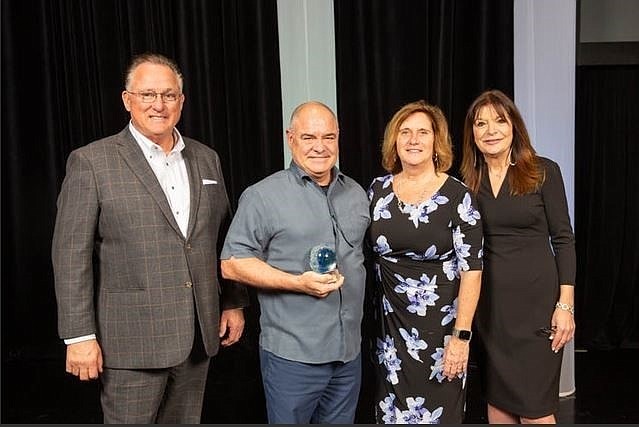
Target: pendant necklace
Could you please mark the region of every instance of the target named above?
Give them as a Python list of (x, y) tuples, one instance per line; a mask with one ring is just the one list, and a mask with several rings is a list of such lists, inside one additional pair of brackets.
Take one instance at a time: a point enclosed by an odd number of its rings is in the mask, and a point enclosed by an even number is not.
[[(437, 176), (435, 175), (424, 183), (424, 187), (423, 191), (419, 194), (419, 201), (415, 203), (408, 203), (408, 205), (418, 205), (427, 199), (425, 198), (429, 192), (430, 184), (435, 180)], [(397, 188), (395, 194), (397, 201), (397, 206), (402, 213), (407, 204), (400, 199), (399, 194), (402, 179), (397, 180)]]

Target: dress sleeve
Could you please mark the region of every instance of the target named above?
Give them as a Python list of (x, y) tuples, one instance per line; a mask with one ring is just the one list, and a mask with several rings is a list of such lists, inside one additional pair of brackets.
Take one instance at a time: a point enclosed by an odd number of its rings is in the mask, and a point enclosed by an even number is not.
[(563, 285), (575, 285), (576, 265), (575, 243), (573, 231), (571, 226), (564, 185), (561, 172), (559, 166), (554, 162), (546, 159), (544, 163), (545, 167), (545, 180), (542, 186), (541, 190), (551, 243), (555, 257), (559, 279), (559, 283)]
[(453, 216), (452, 226), (454, 247), (456, 252), (458, 263), (458, 267), (460, 271), (476, 270), (483, 270), (483, 233), (481, 217), (480, 213), (477, 209), (477, 202), (475, 198), (468, 189), (464, 187), (456, 208), (457, 214)]
[(376, 178), (372, 180), (372, 181), (368, 188), (367, 193), (367, 197), (368, 195), (369, 202), (371, 202), (375, 193), (375, 187), (374, 189), (375, 183), (379, 180)]

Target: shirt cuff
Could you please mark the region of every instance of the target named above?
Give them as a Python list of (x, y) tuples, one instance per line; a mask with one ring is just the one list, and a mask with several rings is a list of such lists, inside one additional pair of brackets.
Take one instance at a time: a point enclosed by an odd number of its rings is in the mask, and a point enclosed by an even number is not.
[(91, 335), (86, 335), (78, 337), (68, 339), (64, 339), (64, 343), (67, 345), (74, 344), (79, 342), (86, 341), (94, 339), (96, 339), (96, 335), (94, 334), (89, 334)]

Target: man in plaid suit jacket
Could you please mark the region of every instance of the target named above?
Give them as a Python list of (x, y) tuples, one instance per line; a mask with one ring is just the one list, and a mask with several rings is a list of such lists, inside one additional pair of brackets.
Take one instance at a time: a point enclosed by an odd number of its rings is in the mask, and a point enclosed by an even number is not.
[(144, 54), (134, 58), (128, 70), (122, 100), (132, 120), (120, 133), (89, 144), (72, 152), (67, 160), (67, 171), (59, 197), (52, 251), (58, 312), (59, 333), (67, 345), (66, 371), (84, 380), (100, 378), (102, 383), (101, 400), (105, 423), (199, 423), (210, 357), (216, 354), (220, 345), (230, 345), (240, 338), (244, 325), (243, 308), (248, 302), (245, 288), (232, 282), (219, 284), (218, 275), (218, 232), (230, 219), (230, 207), (218, 156), (212, 149), (194, 140), (181, 136), (175, 127), (180, 118), (184, 100), (182, 75), (174, 62), (159, 54)]

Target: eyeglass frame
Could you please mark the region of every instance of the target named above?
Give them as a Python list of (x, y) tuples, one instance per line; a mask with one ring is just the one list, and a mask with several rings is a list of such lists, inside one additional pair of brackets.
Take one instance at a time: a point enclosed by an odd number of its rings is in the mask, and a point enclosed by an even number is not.
[[(138, 96), (143, 103), (150, 104), (154, 102), (159, 95), (162, 102), (166, 104), (171, 103), (177, 102), (179, 98), (184, 94), (180, 93), (172, 93), (174, 92), (163, 93), (152, 91), (144, 91), (136, 92), (125, 90), (127, 93)], [(144, 96), (149, 96), (153, 93), (153, 100), (144, 100)], [(175, 99), (171, 100), (165, 98), (168, 96), (175, 96)]]
[(536, 331), (536, 334), (540, 336), (549, 337), (555, 334), (556, 332), (556, 326), (552, 326), (548, 327), (544, 327), (540, 328)]

